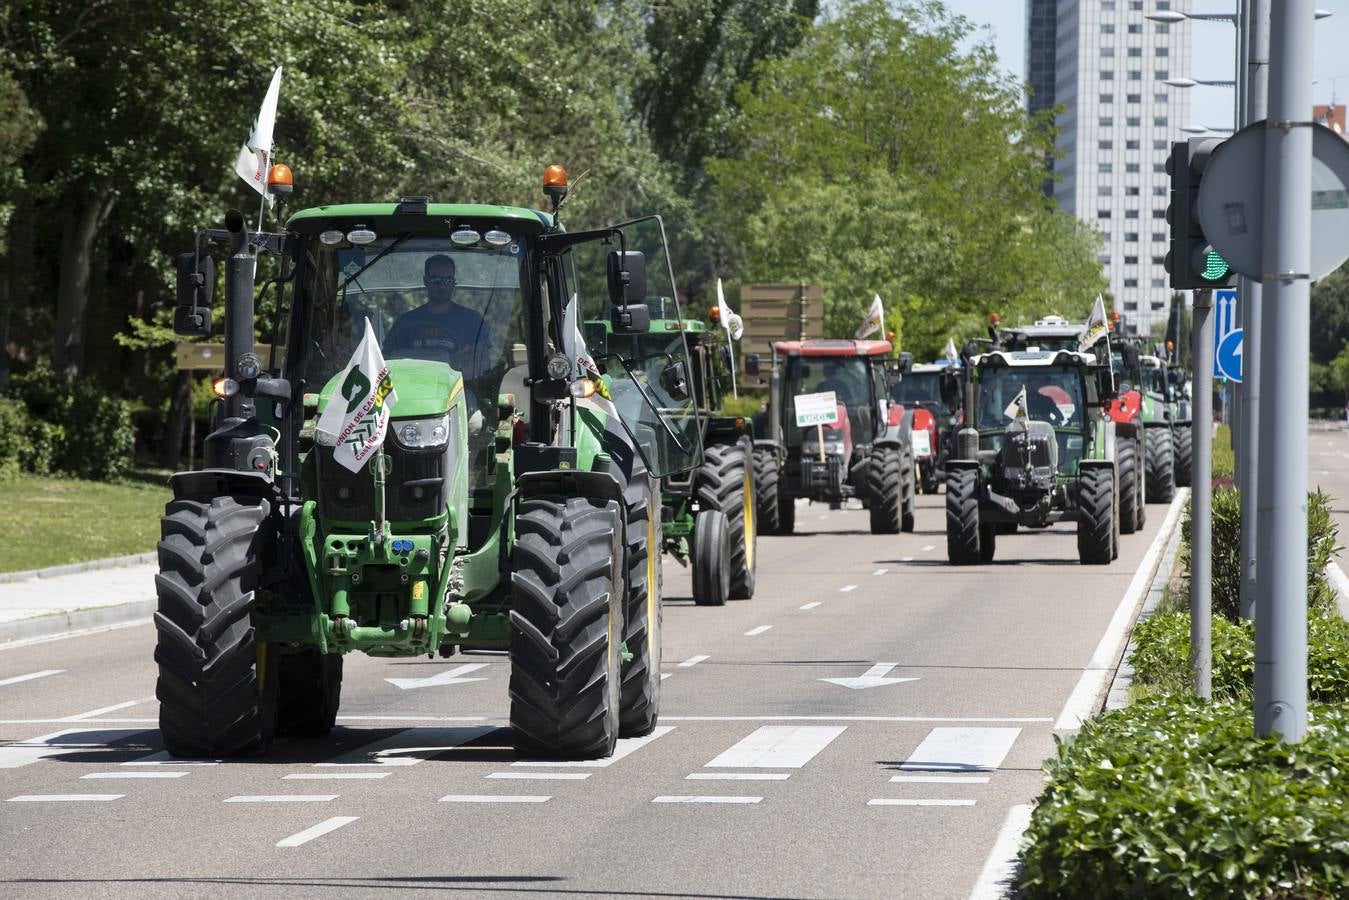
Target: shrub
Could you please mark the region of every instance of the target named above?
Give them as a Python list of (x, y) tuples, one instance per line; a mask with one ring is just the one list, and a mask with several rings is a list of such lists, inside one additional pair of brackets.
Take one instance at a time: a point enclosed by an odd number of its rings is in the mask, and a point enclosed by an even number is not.
[(22, 469), (37, 474), (57, 470), (85, 479), (106, 480), (125, 475), (131, 468), (135, 436), (130, 407), (126, 401), (108, 395), (87, 382), (73, 382), (45, 367), (39, 367), (15, 380), (17, 398), (26, 411), (25, 416), (32, 424), (27, 435), (32, 448), (28, 462), (21, 462)]
[(0, 397), (0, 480), (9, 480), (23, 473), (45, 475), (51, 471), (63, 436), (62, 428), (32, 416), (26, 406), (18, 400)]
[(1075, 740), (1058, 742), (1056, 755), (1046, 762), (1048, 782), (1031, 819), (1022, 853), (1021, 887), (1026, 898), (1161, 897), (1304, 898), (1339, 896), (1349, 880), (1349, 824), (1342, 812), (1349, 788), (1349, 710), (1339, 706), (1312, 706), (1306, 738), (1293, 746), (1254, 737), (1251, 715), (1244, 706), (1167, 696), (1145, 700), (1085, 724)]
[(763, 398), (744, 394), (738, 398), (727, 395), (723, 397), (718, 414), (722, 416), (741, 416), (747, 418), (751, 418), (760, 412), (763, 408)]
[(1233, 436), (1230, 428), (1226, 425), (1219, 425), (1213, 438), (1212, 469), (1212, 475), (1215, 481), (1222, 480), (1229, 484), (1235, 473), (1235, 457), (1232, 445)]

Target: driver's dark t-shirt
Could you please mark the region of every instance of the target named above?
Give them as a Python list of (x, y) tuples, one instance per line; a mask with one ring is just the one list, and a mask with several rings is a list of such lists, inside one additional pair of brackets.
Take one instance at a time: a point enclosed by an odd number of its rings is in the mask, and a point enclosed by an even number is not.
[(450, 363), (469, 377), (480, 376), (490, 365), (490, 336), (484, 319), (474, 310), (452, 302), (444, 312), (437, 313), (427, 304), (405, 313), (394, 324), (384, 342), (384, 349), (387, 354), (398, 350), (438, 351), (447, 355)]

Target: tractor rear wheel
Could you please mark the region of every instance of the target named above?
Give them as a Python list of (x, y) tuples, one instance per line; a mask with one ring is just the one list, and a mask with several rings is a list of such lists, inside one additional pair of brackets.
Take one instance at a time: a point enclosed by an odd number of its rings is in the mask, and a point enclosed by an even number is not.
[(1119, 530), (1125, 534), (1132, 534), (1141, 526), (1138, 515), (1140, 506), (1138, 492), (1142, 487), (1137, 456), (1137, 443), (1132, 436), (1121, 436), (1116, 443), (1116, 464), (1119, 475), (1119, 503), (1120, 513)]
[(1161, 427), (1154, 427), (1146, 430), (1146, 461), (1147, 495), (1150, 500), (1160, 503), (1169, 503), (1173, 499), (1175, 491), (1174, 460), (1171, 429)]
[(781, 524), (779, 516), (779, 467), (776, 455), (768, 450), (754, 449), (752, 456), (756, 500), (757, 532), (765, 534), (776, 534), (781, 532)]
[(692, 553), (692, 585), (695, 604), (702, 606), (724, 606), (730, 594), (730, 574), (728, 564), (730, 553), (728, 524), (725, 514), (718, 510), (702, 510), (695, 517)]
[(512, 556), (510, 719), (516, 750), (522, 754), (597, 759), (612, 755), (619, 732), (621, 658), (624, 585), (621, 513), (616, 502), (583, 497), (544, 496), (519, 502)]
[(646, 735), (655, 727), (659, 712), (662, 613), (661, 562), (662, 530), (659, 485), (652, 480), (640, 457), (635, 455), (624, 496), (626, 523), (626, 577), (627, 598), (624, 611), (623, 641), (630, 657), (622, 664), (620, 710), (620, 734), (625, 737)]
[(993, 523), (979, 525), (979, 555), (981, 563), (989, 563), (994, 559), (996, 546), (996, 537), (1000, 529)]
[(869, 501), (870, 530), (872, 534), (896, 534), (901, 532), (904, 508), (906, 500), (902, 475), (903, 458), (898, 448), (889, 445), (878, 449), (872, 455), (867, 465), (867, 493)]
[(343, 670), (343, 656), (339, 654), (323, 653), (316, 648), (305, 648), (295, 652), (280, 654), (277, 660), (278, 692), (276, 733), (282, 735), (311, 737), (326, 735), (332, 730), (339, 707)]
[(1175, 483), (1179, 486), (1187, 486), (1191, 485), (1192, 437), (1191, 427), (1189, 423), (1181, 423), (1172, 429), (1174, 456)]
[(901, 530), (906, 533), (914, 532), (916, 526), (917, 492), (917, 480), (916, 467), (911, 449), (906, 447), (901, 450), (901, 472), (904, 488), (901, 522)]
[(1078, 478), (1077, 541), (1080, 562), (1084, 564), (1109, 564), (1114, 557), (1117, 543), (1116, 535), (1116, 513), (1117, 507), (1113, 472), (1109, 467), (1093, 467), (1083, 468)]
[(949, 561), (955, 565), (970, 565), (981, 561), (981, 530), (979, 518), (978, 471), (971, 469), (953, 469), (948, 471), (946, 491), (946, 534)]
[(733, 444), (705, 446), (704, 462), (698, 473), (696, 484), (696, 496), (701, 510), (719, 510), (725, 513), (728, 527), (730, 598), (749, 599), (754, 594), (756, 575), (756, 518), (753, 455), (748, 441), (743, 440)]
[(277, 680), (274, 648), (257, 640), (253, 611), (264, 523), (271, 510), (267, 499), (229, 495), (175, 500), (167, 504), (158, 544), (159, 572), (155, 578), (158, 606), (154, 617), (157, 639), (154, 657), (159, 667), (155, 694), (160, 702), (159, 725), (165, 748), (174, 757), (239, 757), (267, 752), (272, 741), (276, 722)]

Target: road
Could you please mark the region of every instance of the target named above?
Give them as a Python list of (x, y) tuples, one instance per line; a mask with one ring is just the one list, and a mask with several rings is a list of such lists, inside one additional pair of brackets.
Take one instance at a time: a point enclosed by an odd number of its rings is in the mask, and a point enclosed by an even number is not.
[[(245, 896), (362, 895), (390, 889), (445, 890), (474, 896), (861, 897), (964, 898), (974, 888), (1010, 811), (1037, 796), (1054, 732), (1103, 685), (1105, 667), (1085, 673), (1168, 510), (1150, 505), (1146, 529), (1123, 539), (1120, 557), (1111, 567), (1079, 567), (1072, 528), (999, 538), (996, 563), (958, 570), (945, 564), (943, 498), (920, 497), (917, 532), (873, 537), (864, 511), (801, 506), (795, 536), (760, 538), (758, 595), (718, 609), (692, 606), (688, 571), (666, 560), (663, 714), (655, 736), (622, 743), (614, 759), (588, 765), (538, 765), (515, 758), (505, 729), (507, 662), (501, 656), (475, 655), (435, 661), (348, 658), (339, 727), (324, 739), (281, 740), (266, 759), (191, 765), (164, 758), (156, 731), (152, 627), (143, 625), (0, 651), (0, 841), (0, 892), (8, 896)], [(458, 668), (458, 679), (408, 685)]]

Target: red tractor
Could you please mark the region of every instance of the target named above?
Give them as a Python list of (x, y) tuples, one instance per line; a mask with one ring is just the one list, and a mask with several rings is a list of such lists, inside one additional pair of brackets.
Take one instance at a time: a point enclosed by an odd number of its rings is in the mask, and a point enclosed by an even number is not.
[[(870, 511), (872, 533), (912, 531), (915, 523), (916, 487), (914, 444), (915, 411), (892, 401), (890, 388), (912, 359), (906, 354), (897, 371), (889, 367), (892, 348), (889, 341), (847, 340), (808, 340), (774, 342), (768, 407), (755, 422), (754, 463), (760, 533), (788, 534), (794, 529), (795, 500), (800, 497), (836, 505), (857, 496)], [(926, 414), (928, 447), (936, 447), (935, 422)], [(759, 359), (754, 354), (747, 358), (747, 373), (757, 374)]]

